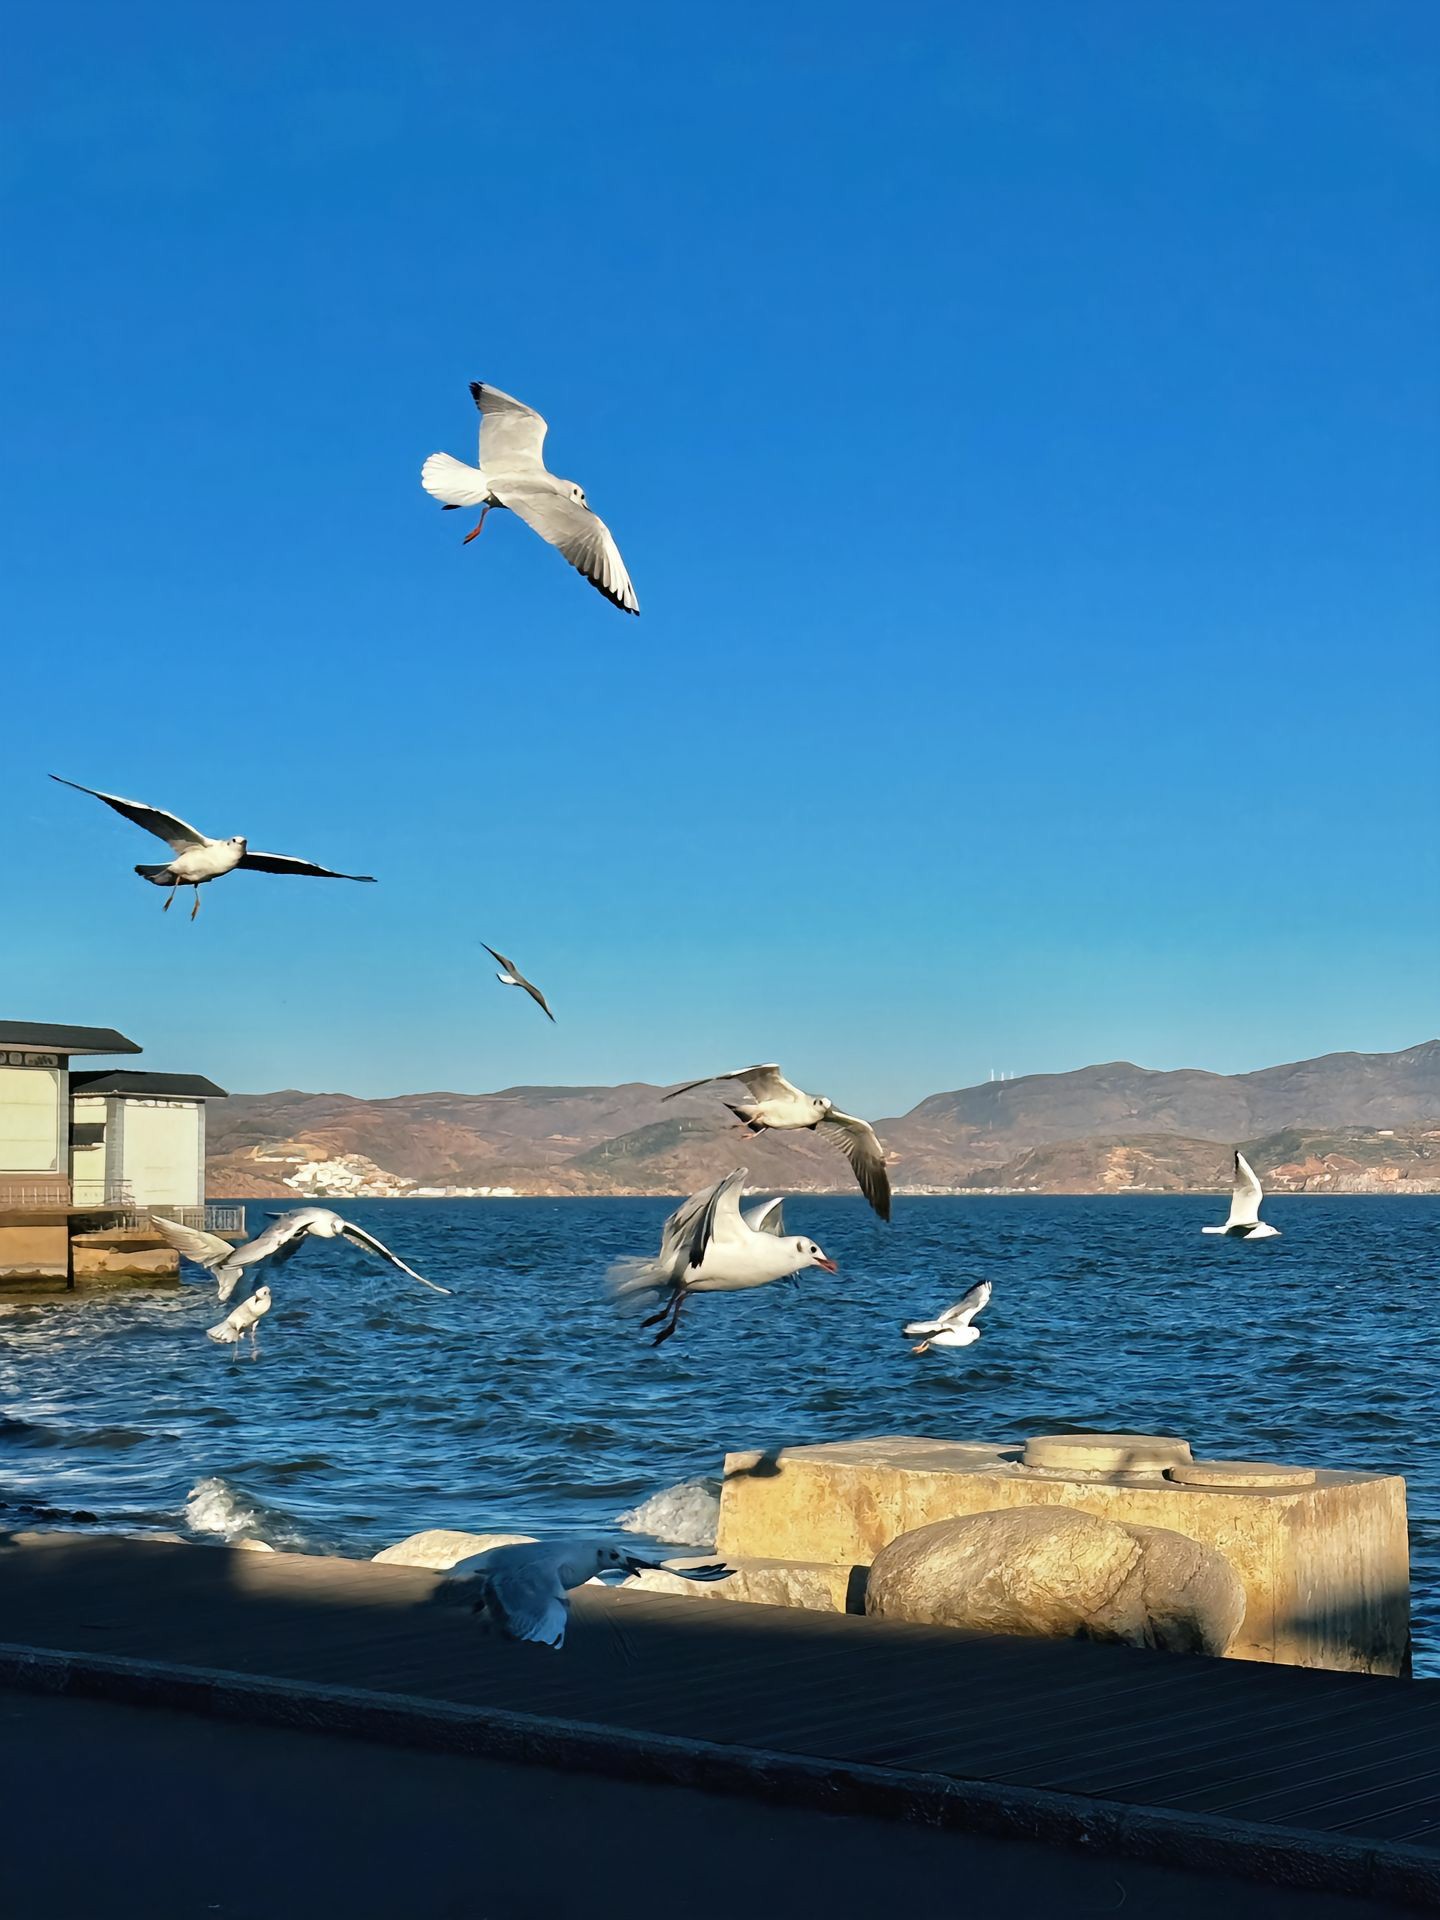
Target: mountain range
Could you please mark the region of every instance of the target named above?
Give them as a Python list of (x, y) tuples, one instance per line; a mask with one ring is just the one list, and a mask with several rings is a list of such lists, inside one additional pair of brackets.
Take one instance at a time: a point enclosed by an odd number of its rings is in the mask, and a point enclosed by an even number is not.
[[(1058, 1193), (1209, 1190), (1228, 1187), (1231, 1150), (1240, 1145), (1275, 1191), (1440, 1191), (1440, 1039), (1388, 1054), (1337, 1053), (1233, 1076), (1192, 1069), (1153, 1071), (1123, 1061), (932, 1094), (904, 1115), (874, 1122), (889, 1157), (892, 1183), (898, 1191), (1014, 1190)], [(741, 1138), (713, 1086), (662, 1104), (663, 1087), (631, 1083), (597, 1087), (516, 1087), (485, 1094), (434, 1092), (375, 1099), (294, 1090), (233, 1096), (210, 1104), (208, 1186), (213, 1195), (240, 1198), (296, 1193), (381, 1193), (409, 1188), (507, 1188), (530, 1194), (665, 1194), (692, 1192), (743, 1161), (757, 1186), (792, 1191), (852, 1191), (846, 1164), (821, 1133)]]

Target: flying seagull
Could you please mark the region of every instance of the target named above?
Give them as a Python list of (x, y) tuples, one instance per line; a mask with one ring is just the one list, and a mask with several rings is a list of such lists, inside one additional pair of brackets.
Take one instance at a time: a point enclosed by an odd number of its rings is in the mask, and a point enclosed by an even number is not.
[(230, 1345), (232, 1362), (237, 1356), (239, 1345), (248, 1330), (251, 1336), (252, 1360), (258, 1352), (258, 1320), (271, 1309), (272, 1299), (270, 1287), (262, 1285), (218, 1324), (207, 1329), (207, 1338), (218, 1343)]
[(1259, 1220), (1259, 1210), (1263, 1195), (1261, 1183), (1242, 1153), (1237, 1150), (1234, 1155), (1234, 1178), (1229, 1215), (1222, 1226), (1206, 1226), (1201, 1230), (1207, 1234), (1220, 1234), (1247, 1239), (1260, 1239), (1280, 1236), (1280, 1231)]
[(661, 1308), (641, 1323), (662, 1328), (652, 1343), (658, 1346), (672, 1335), (683, 1303), (692, 1293), (747, 1290), (775, 1282), (813, 1266), (835, 1274), (839, 1269), (811, 1239), (785, 1236), (778, 1223), (779, 1201), (742, 1216), (739, 1203), (748, 1171), (741, 1166), (720, 1182), (688, 1198), (664, 1223), (659, 1254), (653, 1258), (629, 1258), (616, 1263), (610, 1270), (611, 1285), (618, 1298), (646, 1292), (666, 1295)]
[(480, 519), (462, 543), (475, 539), (492, 507), (509, 508), (562, 555), (620, 610), (637, 615), (640, 610), (633, 586), (609, 527), (590, 509), (582, 488), (546, 470), (541, 453), (548, 425), (536, 411), (492, 386), (471, 381), (470, 390), (481, 416), (478, 466), (470, 466), (443, 452), (430, 455), (421, 468), (422, 487), (446, 509), (481, 507)]
[(52, 774), (52, 779), (97, 798), (140, 827), (166, 842), (177, 856), (167, 863), (135, 866), (135, 872), (153, 884), (170, 890), (163, 911), (169, 911), (177, 886), (188, 885), (194, 887), (194, 902), (190, 916), (192, 922), (198, 912), (201, 886), (238, 868), (288, 875), (337, 878), (373, 883), (374, 876), (344, 874), (291, 855), (249, 851), (245, 836), (213, 839), (165, 810), (92, 789)]
[(666, 1101), (714, 1082), (741, 1081), (754, 1097), (748, 1104), (724, 1103), (748, 1131), (757, 1134), (765, 1130), (828, 1129), (828, 1135), (847, 1157), (863, 1194), (880, 1218), (890, 1220), (891, 1194), (883, 1150), (872, 1128), (863, 1120), (838, 1110), (830, 1099), (805, 1093), (789, 1082), (774, 1063), (704, 1077), (679, 1086), (662, 1097)]
[[(621, 1547), (583, 1537), (500, 1545), (463, 1559), (451, 1568), (444, 1586), (448, 1598), (474, 1593), (473, 1612), (486, 1615), (511, 1640), (540, 1643), (557, 1650), (563, 1645), (570, 1612), (569, 1591), (605, 1574), (657, 1570), (658, 1563), (643, 1560)], [(667, 1569), (689, 1579), (712, 1583), (733, 1571), (722, 1562), (686, 1569)]]
[(555, 1018), (543, 993), (521, 973), (515, 963), (481, 941), (486, 951), (494, 958), (503, 970), (497, 977), (502, 983), (518, 987), (528, 993), (553, 1022)]
[(236, 1247), (218, 1236), (151, 1214), (152, 1223), (181, 1254), (210, 1271), (217, 1279), (219, 1300), (228, 1301), (245, 1269), (268, 1260), (277, 1268), (293, 1256), (308, 1237), (327, 1239), (342, 1237), (365, 1252), (373, 1253), (425, 1286), (447, 1295), (452, 1291), (419, 1275), (370, 1234), (327, 1208), (309, 1207), (271, 1216), (275, 1223), (246, 1244)]
[(961, 1300), (930, 1321), (917, 1321), (904, 1325), (903, 1332), (908, 1336), (919, 1336), (919, 1343), (911, 1349), (916, 1353), (923, 1353), (931, 1347), (963, 1347), (978, 1341), (981, 1336), (979, 1328), (973, 1325), (973, 1318), (989, 1303), (993, 1285), (988, 1281), (982, 1281), (964, 1295)]

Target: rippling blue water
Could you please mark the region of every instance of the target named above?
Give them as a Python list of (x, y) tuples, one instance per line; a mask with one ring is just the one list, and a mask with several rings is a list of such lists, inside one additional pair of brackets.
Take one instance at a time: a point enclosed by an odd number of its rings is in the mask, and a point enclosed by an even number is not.
[[(1224, 1204), (1190, 1197), (901, 1199), (887, 1229), (856, 1198), (787, 1201), (791, 1228), (816, 1237), (842, 1269), (751, 1294), (692, 1300), (675, 1339), (661, 1350), (608, 1300), (602, 1275), (612, 1257), (651, 1250), (671, 1201), (355, 1202), (343, 1210), (456, 1295), (432, 1295), (342, 1246), (312, 1243), (276, 1276), (258, 1363), (233, 1362), (202, 1333), (217, 1317), (213, 1286), (191, 1269), (182, 1288), (0, 1306), (0, 1502), (0, 1524), (27, 1503), (93, 1514), (102, 1526), (183, 1530), (191, 1489), (217, 1481), (189, 1519), (295, 1546), (366, 1554), (424, 1526), (537, 1531), (600, 1526), (669, 1484), (718, 1471), (724, 1450), (896, 1431), (997, 1441), (1065, 1427), (1177, 1432), (1205, 1456), (1251, 1457), (1402, 1473), (1409, 1483), (1418, 1670), (1440, 1671), (1440, 1481), (1432, 1310), (1440, 1255), (1440, 1198), (1274, 1198), (1266, 1211), (1284, 1237), (1252, 1245), (1200, 1235)], [(898, 1331), (899, 1318), (940, 1309), (981, 1276), (996, 1286), (976, 1347), (916, 1358)]]

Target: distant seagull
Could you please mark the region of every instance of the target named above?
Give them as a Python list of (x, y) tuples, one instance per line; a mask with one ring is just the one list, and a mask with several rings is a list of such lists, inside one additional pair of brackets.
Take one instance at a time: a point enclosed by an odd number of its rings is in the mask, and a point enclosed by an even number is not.
[[(784, 1279), (814, 1265), (834, 1274), (838, 1266), (810, 1239), (784, 1236), (777, 1225), (763, 1224), (777, 1214), (778, 1201), (742, 1217), (739, 1202), (748, 1172), (743, 1166), (710, 1188), (691, 1196), (665, 1221), (658, 1257), (625, 1259), (611, 1267), (610, 1279), (617, 1298), (650, 1291), (668, 1296), (659, 1310), (640, 1324), (662, 1327), (653, 1344), (659, 1345), (673, 1334), (683, 1302), (693, 1293), (748, 1290)], [(751, 1224), (758, 1211), (762, 1224)]]
[(494, 958), (503, 970), (497, 977), (502, 983), (520, 988), (527, 992), (553, 1022), (555, 1018), (543, 993), (521, 973), (515, 963), (481, 941), (486, 951)]
[(907, 1323), (902, 1330), (908, 1336), (920, 1336), (919, 1343), (911, 1351), (922, 1354), (931, 1347), (949, 1348), (966, 1346), (980, 1340), (980, 1329), (972, 1324), (974, 1318), (990, 1301), (993, 1283), (982, 1281), (973, 1288), (957, 1303), (943, 1312), (932, 1321)]
[(680, 1086), (663, 1096), (666, 1101), (709, 1084), (726, 1081), (743, 1081), (755, 1098), (748, 1104), (725, 1103), (742, 1125), (755, 1135), (765, 1130), (830, 1129), (832, 1138), (849, 1160), (860, 1188), (876, 1213), (888, 1222), (891, 1210), (891, 1195), (883, 1150), (873, 1130), (865, 1121), (836, 1109), (829, 1098), (807, 1094), (788, 1081), (774, 1063), (704, 1077)]
[(128, 819), (167, 843), (177, 857), (168, 863), (136, 866), (134, 871), (157, 886), (171, 889), (163, 911), (168, 911), (174, 899), (174, 889), (184, 884), (195, 889), (190, 919), (195, 919), (200, 903), (199, 887), (238, 868), (288, 875), (337, 878), (373, 883), (375, 877), (340, 873), (289, 855), (249, 851), (246, 838), (238, 835), (224, 840), (210, 838), (167, 811), (103, 792), (51, 775), (52, 779), (97, 798)]
[(247, 1331), (251, 1334), (252, 1360), (258, 1352), (258, 1321), (270, 1310), (272, 1299), (270, 1287), (262, 1285), (218, 1324), (207, 1329), (207, 1338), (218, 1343), (230, 1345), (232, 1361), (237, 1357), (239, 1344)]
[(1254, 1239), (1280, 1236), (1280, 1231), (1259, 1220), (1259, 1213), (1263, 1192), (1260, 1180), (1239, 1150), (1234, 1153), (1234, 1178), (1229, 1216), (1222, 1226), (1204, 1226), (1203, 1233)]
[(422, 487), (446, 509), (481, 507), (480, 519), (463, 544), (476, 538), (491, 507), (508, 507), (549, 543), (621, 610), (638, 615), (640, 607), (631, 581), (610, 530), (589, 508), (583, 489), (548, 472), (541, 455), (548, 424), (536, 411), (492, 386), (471, 381), (470, 390), (481, 416), (478, 467), (470, 466), (443, 452), (428, 456), (421, 470)]
[(213, 1273), (218, 1283), (218, 1299), (228, 1301), (245, 1269), (268, 1260), (277, 1268), (291, 1258), (310, 1235), (324, 1240), (343, 1237), (358, 1248), (377, 1255), (424, 1286), (448, 1295), (452, 1291), (419, 1275), (372, 1236), (328, 1209), (311, 1207), (271, 1216), (275, 1223), (246, 1244), (236, 1247), (218, 1236), (182, 1225), (157, 1214), (150, 1215), (152, 1223), (181, 1254)]
[[(563, 1645), (570, 1612), (569, 1592), (605, 1574), (657, 1570), (660, 1564), (643, 1560), (623, 1548), (583, 1537), (500, 1545), (455, 1563), (443, 1586), (458, 1595), (474, 1591), (474, 1613), (487, 1615), (508, 1639), (539, 1643), (557, 1650)], [(711, 1582), (728, 1576), (732, 1570), (722, 1562), (686, 1569), (665, 1569), (692, 1580)]]

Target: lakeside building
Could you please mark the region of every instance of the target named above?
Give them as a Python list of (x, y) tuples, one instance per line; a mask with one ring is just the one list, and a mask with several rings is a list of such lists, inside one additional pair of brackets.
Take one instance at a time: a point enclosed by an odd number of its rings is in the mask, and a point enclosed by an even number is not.
[(115, 1065), (75, 1072), (70, 1063), (77, 1058), (141, 1053), (140, 1045), (113, 1029), (0, 1020), (0, 1279), (56, 1279), (74, 1285), (77, 1246), (105, 1251), (104, 1272), (153, 1274), (173, 1270), (173, 1256), (161, 1257), (156, 1239), (142, 1263), (128, 1268), (112, 1255), (144, 1234), (145, 1218), (152, 1210), (216, 1232), (243, 1232), (243, 1209), (206, 1207), (204, 1184), (206, 1103), (225, 1096), (224, 1090), (203, 1076), (145, 1072)]

